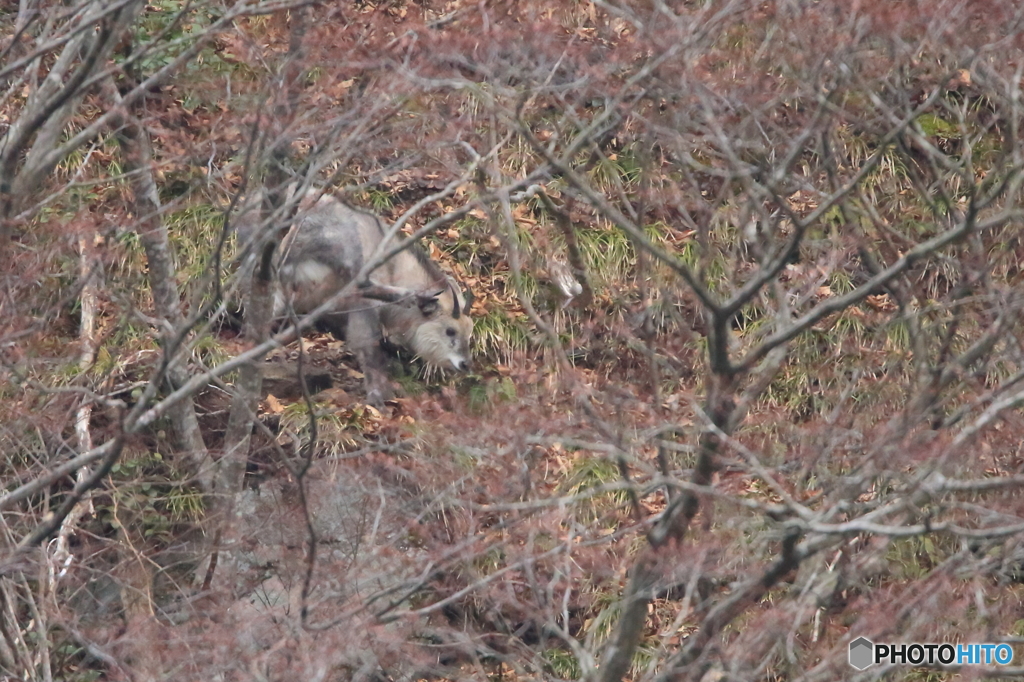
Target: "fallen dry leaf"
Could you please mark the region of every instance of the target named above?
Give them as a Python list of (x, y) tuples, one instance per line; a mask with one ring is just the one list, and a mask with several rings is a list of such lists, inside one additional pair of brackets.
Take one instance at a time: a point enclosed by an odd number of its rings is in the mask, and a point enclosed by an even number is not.
[(269, 394), (264, 401), (265, 411), (270, 414), (279, 414), (283, 412), (285, 406), (273, 395)]

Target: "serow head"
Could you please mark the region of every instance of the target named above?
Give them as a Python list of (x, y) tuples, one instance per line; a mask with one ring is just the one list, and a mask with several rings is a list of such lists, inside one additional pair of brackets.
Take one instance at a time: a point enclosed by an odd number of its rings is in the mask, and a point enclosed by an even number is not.
[(422, 318), (412, 337), (411, 349), (430, 366), (464, 372), (471, 370), (470, 340), (474, 324), (467, 314), (469, 297), (450, 282), (448, 287), (432, 294), (417, 294), (417, 305)]

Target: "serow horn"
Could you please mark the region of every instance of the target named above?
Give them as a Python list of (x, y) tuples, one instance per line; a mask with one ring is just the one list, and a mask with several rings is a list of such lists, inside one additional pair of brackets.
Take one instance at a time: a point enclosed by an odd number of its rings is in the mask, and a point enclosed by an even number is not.
[(452, 315), (453, 319), (459, 319), (461, 314), (460, 306), (459, 301), (459, 293), (451, 282), (449, 280), (449, 288), (451, 289), (453, 296), (453, 306)]

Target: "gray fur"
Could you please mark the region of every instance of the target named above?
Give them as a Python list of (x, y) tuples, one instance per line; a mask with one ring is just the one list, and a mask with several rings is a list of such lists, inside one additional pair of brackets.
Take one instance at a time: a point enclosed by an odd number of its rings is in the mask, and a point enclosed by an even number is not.
[[(409, 349), (433, 367), (466, 371), (470, 365), (469, 343), (473, 325), (467, 314), (466, 297), (420, 248), (411, 248), (401, 252), (373, 271), (356, 296), (347, 299), (320, 320), (336, 337), (343, 338), (355, 354), (365, 377), (369, 402), (380, 403), (390, 394), (380, 344), (382, 338)], [(324, 197), (302, 214), (283, 242), (279, 273), (282, 288), (275, 306), (275, 316), (285, 315), (289, 302), (297, 314), (307, 313), (323, 303), (354, 279), (385, 236), (384, 227), (376, 216), (353, 208), (331, 197)]]

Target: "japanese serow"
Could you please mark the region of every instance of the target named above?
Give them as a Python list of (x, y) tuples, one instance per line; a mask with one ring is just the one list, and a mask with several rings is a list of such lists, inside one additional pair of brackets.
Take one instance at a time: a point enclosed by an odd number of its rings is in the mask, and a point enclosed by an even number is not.
[[(384, 370), (384, 358), (379, 344), (383, 340), (411, 350), (430, 367), (467, 372), (471, 363), (469, 343), (474, 324), (467, 314), (471, 296), (454, 283), (426, 253), (415, 245), (385, 262), (356, 287), (353, 293), (320, 318), (321, 325), (338, 338), (343, 338), (356, 356), (365, 378), (368, 402), (380, 404), (391, 392)], [(275, 316), (285, 315), (290, 305), (296, 314), (305, 314), (320, 306), (353, 280), (383, 240), (385, 230), (377, 216), (354, 209), (332, 197), (323, 197), (300, 216), (282, 243), (282, 256), (279, 269), (281, 288), (275, 304)]]

